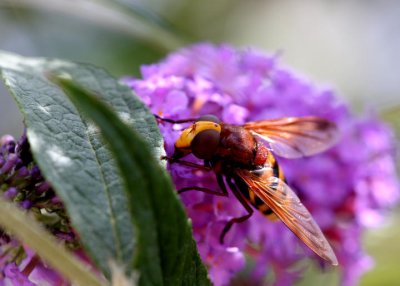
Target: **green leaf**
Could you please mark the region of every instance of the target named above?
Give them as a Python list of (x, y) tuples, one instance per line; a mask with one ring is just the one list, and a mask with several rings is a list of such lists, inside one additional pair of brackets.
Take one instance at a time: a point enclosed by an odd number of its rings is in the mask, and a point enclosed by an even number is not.
[(162, 139), (153, 116), (133, 94), (129, 88), (121, 85), (103, 70), (89, 65), (78, 64), (57, 60), (36, 59), (26, 58), (7, 53), (0, 52), (0, 70), (5, 82), (15, 99), (24, 116), (32, 152), (42, 172), (61, 198), (71, 218), (73, 226), (78, 232), (81, 240), (88, 253), (104, 273), (109, 276), (108, 264), (110, 260), (123, 265), (128, 265), (133, 261), (134, 231), (127, 202), (119, 172), (111, 155), (101, 139), (97, 128), (80, 114), (61, 90), (46, 78), (47, 73), (60, 73), (68, 75), (81, 85), (97, 93), (114, 108), (130, 127), (134, 128), (144, 135), (156, 158), (163, 154)]
[(13, 204), (6, 201), (0, 195), (0, 224), (3, 230), (5, 230), (10, 233), (32, 249), (52, 267), (60, 273), (67, 279), (77, 285), (85, 285), (102, 286), (106, 285), (104, 281), (101, 280), (88, 270), (87, 265), (75, 257), (69, 252), (52, 236), (32, 217), (25, 212), (19, 209)]
[(121, 170), (121, 174), (124, 180), (131, 208), (132, 216), (138, 227), (138, 245), (135, 266), (139, 268), (140, 276), (140, 285), (210, 285), (206, 272), (197, 252), (195, 243), (191, 234), (191, 228), (179, 199), (174, 191), (170, 178), (162, 167), (152, 158), (150, 149), (145, 141), (132, 129), (118, 118), (116, 114), (90, 92), (80, 87), (70, 80), (58, 77), (55, 82), (62, 86), (75, 105), (91, 118), (99, 127), (104, 138), (108, 142)]

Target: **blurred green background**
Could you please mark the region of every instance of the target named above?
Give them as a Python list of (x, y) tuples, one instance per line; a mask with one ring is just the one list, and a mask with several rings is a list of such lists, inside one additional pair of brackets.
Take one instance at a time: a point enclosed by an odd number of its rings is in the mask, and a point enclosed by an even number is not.
[[(395, 108), (400, 102), (400, 2), (395, 0), (381, 1), (366, 1), (362, 0), (338, 1), (308, 0), (304, 1), (220, 0), (187, 1), (181, 0), (117, 0), (113, 1), (89, 0), (0, 0), (0, 49), (11, 51), (28, 56), (55, 57), (90, 63), (103, 67), (117, 77), (125, 75), (139, 75), (139, 65), (153, 62), (163, 57), (167, 52), (186, 44), (199, 41), (228, 42), (241, 47), (254, 47), (271, 52), (280, 51), (282, 62), (320, 83), (334, 87), (343, 99), (351, 105), (355, 112), (374, 111), (393, 124), (400, 130), (400, 112)], [(376, 267), (362, 278), (360, 285), (398, 285), (400, 280), (400, 210), (395, 210), (382, 228), (368, 232), (364, 238), (366, 249), (375, 259)], [(21, 116), (13, 101), (4, 88), (0, 85), (0, 134), (20, 135), (23, 128)], [(335, 285), (337, 281), (330, 276), (310, 274), (300, 285)]]

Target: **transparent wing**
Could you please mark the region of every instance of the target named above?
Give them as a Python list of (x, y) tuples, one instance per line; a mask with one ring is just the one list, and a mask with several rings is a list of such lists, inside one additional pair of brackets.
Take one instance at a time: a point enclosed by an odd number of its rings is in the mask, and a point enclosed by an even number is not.
[(260, 175), (260, 172), (254, 172), (243, 169), (237, 169), (235, 172), (249, 187), (252, 192), (271, 208), (271, 209), (283, 223), (313, 251), (322, 258), (334, 265), (338, 265), (337, 259), (330, 245), (323, 234), (321, 230), (309, 212), (300, 201), (298, 197), (291, 188), (278, 178), (269, 176), (268, 177)]
[(297, 158), (305, 156), (309, 156), (323, 151), (329, 148), (337, 141), (338, 133), (336, 126), (333, 122), (322, 118), (309, 116), (310, 117), (291, 117), (273, 120), (269, 120), (250, 122), (243, 125), (244, 128), (259, 136), (270, 144), (270, 148), (276, 155), (287, 158)]

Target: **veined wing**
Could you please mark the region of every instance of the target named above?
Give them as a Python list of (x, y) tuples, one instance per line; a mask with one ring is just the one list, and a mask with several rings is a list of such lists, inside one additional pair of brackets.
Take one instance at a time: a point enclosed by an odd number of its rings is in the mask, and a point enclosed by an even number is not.
[(263, 176), (263, 172), (238, 169), (234, 172), (248, 185), (249, 189), (265, 203), (266, 203), (282, 222), (313, 251), (322, 258), (334, 265), (338, 265), (337, 259), (330, 245), (323, 234), (321, 230), (309, 212), (300, 201), (298, 197), (292, 189), (283, 181), (278, 178), (269, 176)]
[(254, 134), (260, 137), (269, 143), (272, 151), (279, 156), (287, 158), (297, 158), (305, 156), (309, 156), (323, 151), (329, 148), (337, 141), (338, 133), (336, 126), (333, 122), (317, 117), (309, 116), (307, 117), (289, 117), (280, 119), (249, 122), (243, 125), (244, 128), (250, 131)]

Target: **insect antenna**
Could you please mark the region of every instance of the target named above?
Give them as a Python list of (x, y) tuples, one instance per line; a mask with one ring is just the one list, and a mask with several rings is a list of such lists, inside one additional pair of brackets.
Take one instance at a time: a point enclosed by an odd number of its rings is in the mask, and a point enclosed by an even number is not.
[(198, 119), (196, 118), (192, 118), (176, 120), (171, 119), (167, 118), (164, 118), (156, 114), (153, 114), (157, 121), (167, 122), (168, 123), (175, 124), (191, 122), (194, 122)]

